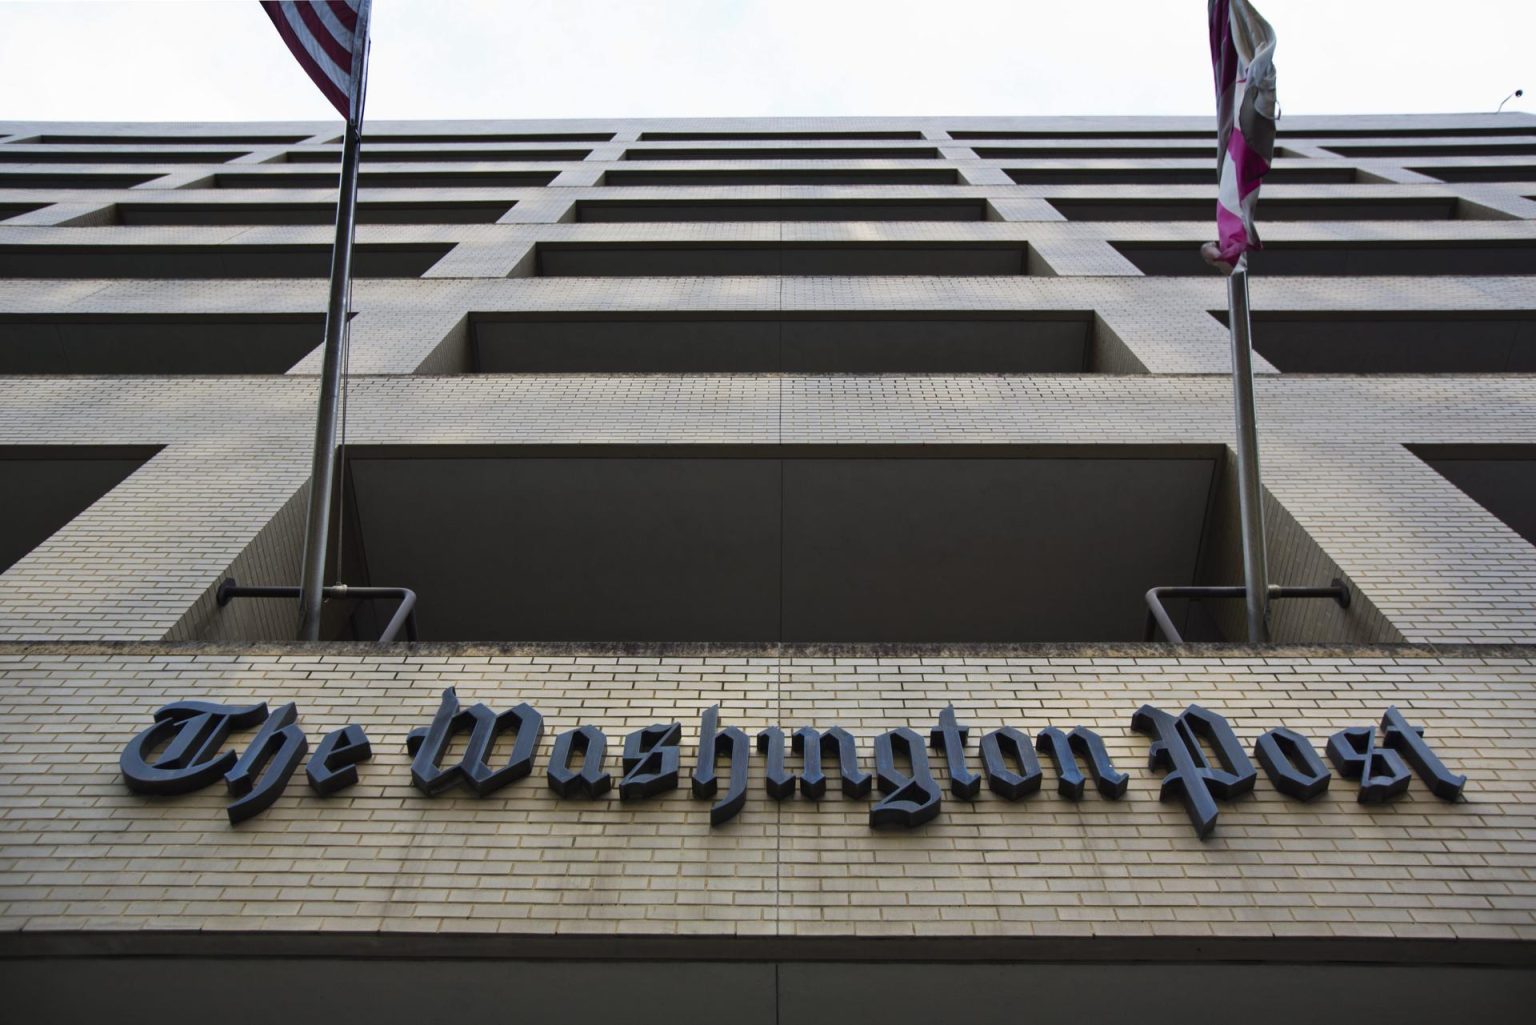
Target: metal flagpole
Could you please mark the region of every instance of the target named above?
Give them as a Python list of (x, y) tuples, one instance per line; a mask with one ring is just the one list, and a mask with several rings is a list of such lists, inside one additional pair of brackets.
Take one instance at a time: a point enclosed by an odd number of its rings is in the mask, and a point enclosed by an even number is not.
[(1234, 406), (1237, 441), (1237, 461), (1248, 639), (1250, 643), (1267, 643), (1269, 639), (1268, 618), (1268, 577), (1254, 399), (1247, 257), (1244, 253), (1228, 278), (1229, 322), (1233, 361)]
[(325, 329), (323, 363), (320, 386), (299, 600), (300, 640), (319, 641), (327, 549), (336, 463), (337, 411), (349, 303), (360, 151), (360, 132), (366, 83), (369, 24), (372, 0), (361, 0), (352, 57), (357, 72), (352, 79), (352, 94), (345, 132)]

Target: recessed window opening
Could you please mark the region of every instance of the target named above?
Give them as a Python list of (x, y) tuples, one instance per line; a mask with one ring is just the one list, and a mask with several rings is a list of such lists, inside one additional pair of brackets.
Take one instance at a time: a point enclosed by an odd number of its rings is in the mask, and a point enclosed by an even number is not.
[(950, 185), (959, 183), (958, 171), (948, 168), (851, 169), (842, 168), (803, 168), (799, 169), (708, 169), (666, 170), (612, 169), (604, 172), (603, 184), (613, 186), (767, 185)]
[[(1457, 197), (1345, 198), (1296, 199), (1264, 196), (1262, 218), (1275, 221), (1402, 220), (1453, 220), (1459, 216), (1461, 207)], [(1204, 199), (1139, 198), (1081, 198), (1050, 197), (1045, 200), (1070, 221), (1206, 221), (1214, 218), (1215, 196)]]
[(162, 176), (157, 173), (144, 174), (80, 173), (14, 173), (0, 172), (0, 189), (34, 189), (39, 190), (72, 189), (128, 189)]
[(681, 222), (837, 221), (987, 221), (987, 204), (985, 200), (904, 199), (888, 200), (851, 199), (840, 200), (580, 200), (575, 205), (575, 221), (595, 223), (635, 222), (658, 223)]
[(537, 272), (539, 276), (609, 276), (840, 275), (1014, 275), (1028, 273), (1028, 245), (1024, 243), (811, 243), (667, 244), (645, 243), (540, 243), (535, 248)]
[(0, 222), (41, 209), (48, 205), (43, 203), (35, 204), (0, 203)]
[[(361, 171), (359, 175), (360, 188), (467, 188), (540, 187), (548, 185), (559, 173), (554, 171), (451, 171), (377, 172)], [(270, 173), (220, 173), (214, 176), (213, 187), (227, 189), (318, 188), (337, 189), (339, 173), (308, 173), (274, 172)]]
[[(1216, 173), (1213, 165), (1206, 167), (1174, 168), (1012, 168), (1004, 170), (1014, 182), (1020, 184), (1184, 184), (1215, 185)], [(1346, 167), (1303, 167), (1299, 168), (1274, 168), (1265, 177), (1268, 184), (1360, 184), (1358, 170)]]
[(0, 487), (7, 498), (0, 505), (0, 574), (7, 570), (65, 526), (148, 461), (159, 449), (148, 446), (0, 446)]
[(1444, 166), (1414, 167), (1408, 169), (1448, 183), (1469, 182), (1519, 182), (1536, 181), (1536, 165), (1486, 165), (1482, 166)]
[[(1536, 274), (1536, 241), (1520, 240), (1393, 242), (1267, 242), (1263, 249), (1249, 252), (1249, 263), (1255, 275), (1302, 276), (1457, 275), (1511, 275)], [(1198, 245), (1191, 242), (1111, 242), (1116, 249), (1148, 275), (1201, 275), (1218, 273), (1203, 262)]]
[(924, 139), (921, 131), (797, 131), (775, 132), (724, 132), (706, 131), (686, 132), (644, 132), (639, 137), (641, 142), (662, 141), (758, 141), (919, 140)]
[(1087, 146), (1075, 147), (1039, 146), (1035, 147), (974, 147), (973, 152), (981, 159), (1120, 159), (1206, 158), (1212, 155), (1214, 147), (1194, 146)]
[[(336, 212), (335, 203), (286, 204), (282, 203), (162, 203), (152, 204), (120, 203), (115, 206), (116, 223), (130, 226), (163, 225), (334, 224)], [(515, 204), (509, 200), (406, 203), (364, 202), (358, 204), (357, 219), (360, 224), (412, 224), (495, 223)]]
[(43, 374), (121, 374), (154, 375), (217, 374), (279, 374), (287, 371), (323, 341), (323, 316), (319, 314), (43, 314), (0, 315), (0, 375)]
[[(464, 150), (389, 150), (365, 146), (362, 151), (363, 163), (430, 163), (453, 162), (564, 162), (585, 160), (590, 150)], [(338, 150), (290, 150), (285, 156), (288, 163), (340, 163), (342, 153)]]
[(1536, 546), (1536, 445), (1408, 445), (1410, 451), (1528, 542)]
[(187, 163), (223, 163), (242, 155), (242, 152), (209, 152), (182, 150), (153, 152), (115, 151), (88, 152), (68, 151), (54, 152), (16, 149), (8, 146), (0, 148), (0, 162), (9, 163), (52, 164), (74, 163), (81, 164), (140, 164)]
[(1528, 155), (1536, 155), (1536, 141), (1528, 143), (1499, 143), (1451, 145), (1437, 144), (1425, 145), (1328, 145), (1324, 148), (1343, 156), (1368, 157), (1418, 157), (1422, 156), (1437, 157)]
[(133, 135), (48, 134), (38, 138), (36, 142), (43, 144), (91, 145), (280, 145), (299, 143), (310, 137), (306, 135), (283, 135), (277, 136), (253, 135)]
[(953, 140), (1006, 140), (1010, 139), (1031, 140), (1111, 139), (1193, 139), (1208, 140), (1212, 147), (1216, 142), (1216, 136), (1208, 130), (1057, 130), (959, 130), (947, 132)]
[(613, 133), (560, 133), (420, 134), (375, 133), (371, 131), (367, 135), (367, 142), (391, 144), (461, 144), (524, 143), (596, 143), (612, 141)]
[[(406, 584), (418, 593), (418, 624), (422, 640), (944, 642), (1139, 640), (1144, 626), (1148, 587), (1199, 581), (1225, 449), (1208, 446), (1081, 446), (1042, 448), (1003, 446), (616, 446), (352, 448), (348, 462), (347, 582)], [(376, 637), (375, 610), (359, 608), (344, 636)]]
[[(185, 279), (329, 277), (332, 248), (328, 245), (276, 245), (152, 246), (130, 245), (98, 246), (11, 246), (0, 246), (0, 278), (106, 278)], [(356, 277), (418, 278), (452, 248), (447, 244), (388, 244), (370, 243), (355, 246), (352, 269)]]
[(469, 373), (1080, 373), (1094, 370), (1096, 327), (1093, 313), (1080, 311), (993, 312), (897, 312), (582, 314), (471, 314)]
[(673, 148), (632, 148), (625, 151), (623, 157), (625, 161), (707, 160), (819, 160), (938, 159), (940, 155), (938, 149), (930, 147), (878, 148), (874, 147), (848, 148), (819, 148), (746, 149), (742, 148), (683, 149)]
[[(1255, 349), (1282, 372), (1329, 374), (1447, 374), (1536, 373), (1536, 310), (1410, 311), (1254, 311), (1252, 336)], [(1210, 314), (1226, 326), (1227, 312), (1213, 309)]]

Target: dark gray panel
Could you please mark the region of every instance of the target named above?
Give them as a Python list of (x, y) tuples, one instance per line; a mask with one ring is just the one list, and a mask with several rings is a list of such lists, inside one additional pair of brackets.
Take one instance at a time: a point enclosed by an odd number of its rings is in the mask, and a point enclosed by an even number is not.
[(750, 640), (778, 635), (779, 466), (775, 459), (582, 458), (512, 459), (352, 459), (351, 468), (370, 580), (414, 588), (419, 596), (417, 615), (422, 639), (658, 640), (677, 639)]
[(1525, 1020), (1536, 991), (1536, 975), (1527, 970), (1470, 967), (1291, 964), (845, 964), (785, 963), (779, 968), (780, 1022), (836, 1022), (840, 1025), (891, 1025), (1028, 1020), (1059, 1022), (1185, 1025), (1207, 1008), (1220, 1008), (1205, 1018), (1253, 1025), (1295, 1025), (1299, 1022), (1390, 1022), (1408, 1025), (1458, 1023), (1511, 1023)]
[(545, 276), (894, 275), (1013, 275), (1027, 273), (1027, 245), (1016, 242), (1004, 245), (846, 244), (817, 244), (659, 245), (646, 243), (595, 245), (539, 243), (536, 248), (538, 274)]
[[(180, 203), (138, 204), (116, 205), (117, 223), (130, 226), (162, 225), (335, 224), (336, 211), (335, 204), (229, 203), (198, 204)], [(357, 214), (359, 223), (443, 224), (448, 223), (496, 223), (514, 204), (510, 200), (483, 202), (401, 203), (359, 203)]]
[[(1453, 197), (1413, 197), (1386, 199), (1298, 199), (1265, 197), (1262, 207), (1262, 219), (1280, 221), (1338, 220), (1447, 220), (1456, 218), (1457, 200)], [(1070, 221), (1200, 221), (1214, 219), (1215, 199), (1096, 199), (1050, 198), (1046, 201)]]
[(902, 200), (880, 201), (859, 200), (759, 201), (693, 200), (654, 201), (589, 201), (576, 202), (576, 221), (582, 222), (815, 221), (984, 221), (987, 217), (986, 202), (979, 200)]
[[(583, 149), (573, 150), (393, 150), (373, 148), (365, 144), (362, 154), (363, 162), (389, 163), (488, 162), (560, 162), (584, 160), (591, 151)], [(340, 149), (291, 150), (285, 155), (286, 163), (340, 163), (341, 155)]]
[[(1536, 243), (1523, 240), (1412, 242), (1272, 242), (1249, 254), (1249, 265), (1255, 275), (1303, 276), (1406, 275), (1515, 275), (1536, 273)], [(1146, 274), (1183, 276), (1218, 274), (1202, 260), (1199, 244), (1189, 242), (1113, 242), (1114, 247)]]
[(834, 459), (786, 461), (784, 473), (784, 638), (795, 641), (1122, 641), (1139, 636), (1146, 616), (1143, 593), (1156, 584), (1192, 584), (1212, 478), (1213, 460), (1194, 459)]
[(251, 374), (284, 373), (322, 341), (323, 319), (317, 315), (250, 315), (219, 316), (179, 315), (102, 315), (0, 316), (0, 374)]
[(939, 372), (1046, 373), (1085, 371), (1092, 328), (1091, 314), (1048, 318), (987, 319), (958, 316), (952, 318), (764, 319), (760, 318), (702, 319), (652, 318), (616, 319), (500, 319), (477, 316), (472, 322), (477, 371), (489, 373), (571, 372), (594, 373), (651, 372), (791, 372), (828, 373)]
[[(558, 174), (553, 171), (462, 171), (376, 172), (360, 171), (359, 182), (361, 188), (466, 188), (541, 187), (549, 184)], [(296, 172), (292, 173), (220, 173), (214, 176), (214, 187), (233, 189), (310, 188), (337, 188), (339, 173)]]
[(836, 159), (840, 160), (911, 159), (939, 159), (939, 150), (932, 147), (846, 147), (749, 149), (743, 148), (628, 148), (622, 158), (629, 161), (690, 160), (787, 160), (801, 159), (818, 160)]
[(1536, 181), (1536, 165), (1525, 165), (1521, 166), (1475, 166), (1415, 167), (1409, 169), (1446, 182), (1519, 182)]
[(0, 961), (0, 983), (6, 995), (7, 1017), (37, 1025), (110, 1021), (114, 1025), (167, 1025), (165, 994), (169, 986), (179, 1007), (205, 1009), (222, 1025), (335, 1022), (350, 1025), (474, 1025), (481, 1023), (563, 1023), (567, 1025), (612, 1025), (616, 1022), (680, 1025), (775, 1025), (775, 967), (772, 963), (531, 961), (437, 959), (367, 960), (309, 957), (249, 959), (214, 958), (178, 959), (98, 958)]
[[(120, 245), (116, 246), (0, 246), (0, 278), (166, 278), (189, 279), (328, 277), (330, 269), (331, 247), (327, 245), (286, 245), (150, 246)], [(452, 247), (445, 244), (360, 244), (354, 248), (353, 271), (355, 277), (419, 277)]]
[[(1218, 182), (1213, 160), (1211, 168), (1066, 168), (1006, 169), (1006, 173), (1018, 184), (1190, 184), (1213, 185)], [(1354, 168), (1318, 167), (1314, 168), (1274, 168), (1264, 177), (1268, 184), (1349, 184), (1357, 182), (1357, 172)]]
[(1501, 457), (1497, 446), (1476, 446), (1484, 452), (1482, 458), (1466, 450), (1453, 456), (1438, 455), (1433, 448), (1416, 449), (1417, 454), (1434, 469), (1488, 511), (1532, 544), (1536, 544), (1536, 454), (1522, 445), (1522, 457)]
[[(1536, 312), (1486, 312), (1336, 313), (1310, 312), (1260, 312), (1253, 314), (1253, 341), (1255, 348), (1281, 371), (1300, 373), (1467, 373), (1536, 372)], [(1225, 325), (1226, 311), (1214, 311), (1213, 315)]]
[(31, 448), (26, 456), (0, 446), (0, 493), (6, 497), (0, 504), (0, 573), (5, 571), (135, 471), (149, 458), (150, 451), (101, 453), (99, 457), (63, 452), (57, 457), (44, 457)]
[(806, 168), (785, 170), (647, 170), (615, 169), (604, 172), (603, 184), (613, 186), (767, 185), (867, 185), (958, 184), (958, 171), (944, 168), (867, 170)]

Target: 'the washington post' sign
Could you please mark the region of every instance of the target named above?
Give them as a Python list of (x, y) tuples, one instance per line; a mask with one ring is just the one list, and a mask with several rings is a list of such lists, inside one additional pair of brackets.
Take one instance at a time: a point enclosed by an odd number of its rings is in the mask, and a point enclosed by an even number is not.
[[(712, 826), (736, 819), (747, 803), (755, 751), (767, 798), (822, 800), (833, 778), (843, 799), (871, 799), (868, 816), (871, 827), (914, 828), (938, 817), (945, 797), (930, 764), (930, 753), (945, 764), (951, 799), (975, 801), (983, 784), (1003, 800), (1016, 801), (1040, 790), (1048, 761), (1060, 797), (1080, 801), (1090, 780), (1101, 798), (1113, 801), (1125, 794), (1130, 778), (1113, 764), (1101, 736), (1086, 727), (1045, 727), (1032, 735), (1006, 724), (974, 739), (952, 706), (941, 709), (926, 736), (902, 725), (873, 737), (873, 774), (864, 770), (859, 742), (841, 727), (762, 728), (754, 737), (721, 721), (718, 705), (702, 711), (690, 782), (693, 797), (709, 801)], [(182, 700), (158, 709), (153, 724), (128, 742), (119, 761), (124, 782), (137, 793), (176, 796), (224, 780), (231, 796), (228, 819), (236, 824), (270, 807), (302, 764), (314, 791), (330, 795), (356, 783), (372, 749), (363, 727), (353, 724), (326, 734), (311, 754), (293, 702), (277, 708)], [(1307, 737), (1280, 725), (1255, 738), (1252, 759), (1224, 716), (1198, 705), (1170, 711), (1145, 703), (1129, 718), (1128, 728), (1147, 737), (1149, 769), (1161, 772), (1161, 799), (1181, 801), (1198, 836), (1207, 837), (1218, 823), (1218, 800), (1234, 800), (1255, 788), (1260, 765), (1270, 784), (1287, 797), (1306, 801), (1326, 791), (1333, 774)], [(532, 774), (544, 743), (544, 717), (526, 702), (499, 712), (483, 704), (464, 705), (449, 687), (430, 723), (413, 730), (407, 738), (412, 785), (430, 797), (460, 787), (484, 797)], [(674, 721), (636, 729), (625, 736), (615, 784), (606, 735), (595, 726), (581, 725), (554, 736), (545, 765), (546, 785), (563, 798), (598, 801), (616, 789), (619, 801), (641, 801), (679, 787), (684, 726)], [(1359, 781), (1359, 802), (1380, 803), (1404, 792), (1416, 774), (1436, 797), (1452, 802), (1460, 796), (1466, 778), (1449, 772), (1417, 727), (1392, 706), (1379, 723), (1341, 728), (1325, 741), (1327, 758), (1342, 777)], [(232, 732), (258, 729), (241, 753), (224, 747)], [(504, 759), (492, 762), (492, 751), (511, 743)], [(981, 773), (973, 771), (972, 750), (979, 755)]]

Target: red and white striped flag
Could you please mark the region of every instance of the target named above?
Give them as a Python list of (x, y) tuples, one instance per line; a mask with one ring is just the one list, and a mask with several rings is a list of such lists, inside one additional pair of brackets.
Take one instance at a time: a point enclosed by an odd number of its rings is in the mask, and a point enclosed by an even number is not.
[(1209, 0), (1210, 45), (1215, 82), (1219, 136), (1219, 189), (1217, 207), (1218, 240), (1201, 247), (1206, 261), (1230, 274), (1244, 260), (1248, 249), (1262, 248), (1253, 220), (1259, 190), (1273, 160), (1276, 131), (1276, 78), (1273, 59), (1276, 38), (1273, 29), (1246, 0)]
[(263, 0), (261, 5), (301, 66), (335, 108), (351, 122), (360, 118), (362, 98), (361, 82), (371, 0)]

